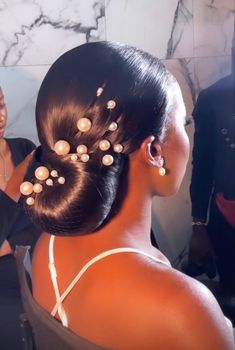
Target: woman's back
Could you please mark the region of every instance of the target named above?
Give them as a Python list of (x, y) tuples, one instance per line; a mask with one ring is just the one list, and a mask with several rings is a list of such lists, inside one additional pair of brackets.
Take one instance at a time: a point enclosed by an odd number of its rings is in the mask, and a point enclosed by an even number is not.
[[(112, 349), (192, 349), (210, 349), (212, 345), (214, 350), (229, 349), (229, 330), (225, 322), (222, 326), (219, 326), (219, 319), (215, 319), (214, 307), (223, 319), (222, 313), (210, 293), (205, 287), (171, 268), (158, 251), (154, 248), (149, 248), (148, 254), (152, 254), (153, 258), (162, 259), (162, 263), (136, 253), (120, 253), (109, 256), (97, 262), (89, 268), (64, 300), (62, 304), (67, 316), (69, 328), (84, 338), (98, 345)], [(90, 247), (89, 254), (86, 253), (84, 242), (78, 242), (80, 237), (72, 239), (57, 237), (54, 243), (54, 254), (59, 289), (61, 295), (89, 259), (108, 249), (104, 247), (94, 248), (93, 255)], [(50, 313), (56, 304), (56, 299), (49, 268), (49, 244), (50, 236), (45, 234), (41, 237), (35, 250), (33, 262), (33, 282), (35, 299)], [(223, 339), (227, 332), (227, 348)], [(218, 325), (220, 330), (218, 334)]]

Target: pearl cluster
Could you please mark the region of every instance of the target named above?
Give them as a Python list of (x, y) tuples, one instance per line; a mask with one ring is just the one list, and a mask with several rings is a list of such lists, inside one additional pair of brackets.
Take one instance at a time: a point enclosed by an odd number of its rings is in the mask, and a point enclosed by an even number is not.
[[(85, 163), (89, 161), (90, 157), (88, 153), (88, 147), (83, 144), (79, 144), (76, 149), (76, 153), (70, 154), (70, 159), (75, 162), (79, 159), (81, 161)], [(69, 143), (65, 140), (58, 140), (54, 146), (54, 151), (59, 155), (68, 155), (70, 152), (70, 147)], [(77, 122), (77, 126), (78, 130), (82, 133), (88, 132), (92, 128), (92, 123), (90, 119), (86, 117), (81, 117)], [(103, 138), (99, 143), (98, 148), (102, 151), (106, 152), (111, 148), (111, 144), (109, 140)], [(106, 166), (110, 166), (114, 161), (114, 157), (110, 154), (105, 154), (102, 158), (102, 164)], [(123, 145), (119, 144), (115, 144), (113, 147), (113, 151), (117, 153), (121, 153), (124, 149)], [(106, 108), (110, 110), (110, 111), (116, 107), (116, 102), (113, 100), (109, 100), (106, 105)], [(118, 126), (117, 122), (113, 122), (108, 126), (108, 131), (113, 132), (117, 130)], [(96, 92), (96, 96), (99, 97), (104, 91), (103, 87), (99, 87)]]
[[(76, 149), (76, 153), (70, 154), (71, 147), (69, 143), (65, 140), (61, 139), (56, 142), (54, 146), (54, 150), (57, 155), (62, 156), (70, 155), (70, 159), (73, 161), (77, 161), (78, 159), (85, 163), (89, 161), (90, 157), (88, 153), (88, 147), (83, 144), (78, 145)], [(52, 169), (51, 173), (48, 168), (44, 166), (39, 166), (35, 171), (35, 175), (36, 179), (42, 182), (45, 181), (46, 186), (53, 186), (56, 179), (59, 184), (65, 184), (65, 177), (59, 176), (57, 171)], [(40, 182), (34, 184), (28, 181), (26, 181), (21, 184), (20, 189), (21, 194), (27, 196), (26, 203), (29, 205), (33, 205), (35, 201), (34, 197), (31, 195), (41, 193), (43, 190), (43, 186)], [(78, 130), (82, 133), (88, 132), (92, 128), (92, 123), (90, 119), (86, 117), (81, 117), (77, 122), (77, 126)], [(101, 139), (98, 146), (100, 150), (104, 152), (108, 151), (111, 147), (111, 142), (107, 139)], [(113, 164), (114, 160), (113, 156), (110, 154), (105, 154), (102, 158), (102, 165), (109, 166)], [(118, 128), (118, 122), (113, 121), (109, 126), (107, 131), (115, 132)], [(124, 147), (120, 144), (113, 144), (113, 151), (117, 153), (123, 152)], [(116, 107), (116, 102), (113, 100), (109, 100), (106, 105), (106, 108), (111, 111)], [(99, 87), (96, 92), (96, 96), (99, 97), (104, 91), (103, 87)]]
[[(65, 182), (65, 178), (61, 176), (59, 176), (57, 171), (53, 169), (50, 173), (48, 168), (44, 166), (39, 166), (35, 171), (35, 176), (37, 180), (41, 181), (45, 181), (46, 185), (49, 186), (53, 186), (54, 184), (55, 178), (57, 178), (57, 182), (60, 184), (64, 184)], [(29, 196), (26, 200), (27, 205), (33, 205), (35, 201), (34, 197), (30, 196), (34, 193), (37, 194), (41, 193), (43, 190), (43, 185), (40, 183), (36, 183), (34, 184), (28, 181), (24, 181), (20, 186), (20, 191), (22, 195)]]

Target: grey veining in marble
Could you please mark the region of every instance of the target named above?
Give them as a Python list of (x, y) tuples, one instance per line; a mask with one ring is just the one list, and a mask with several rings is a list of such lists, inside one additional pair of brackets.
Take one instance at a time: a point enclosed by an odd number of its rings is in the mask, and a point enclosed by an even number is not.
[(71, 48), (85, 42), (104, 39), (104, 0), (68, 0), (53, 2), (55, 1), (37, 0), (33, 1), (15, 0), (1, 2), (0, 15), (1, 30), (0, 37), (0, 59), (1, 65), (21, 65), (50, 64), (61, 54)]

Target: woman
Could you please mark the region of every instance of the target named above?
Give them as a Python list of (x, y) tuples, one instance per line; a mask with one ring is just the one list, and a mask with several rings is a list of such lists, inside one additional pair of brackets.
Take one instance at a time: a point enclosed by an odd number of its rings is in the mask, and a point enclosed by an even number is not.
[(156, 58), (135, 48), (120, 44), (102, 42), (86, 44), (65, 53), (52, 65), (43, 82), (39, 92), (36, 109), (38, 133), (42, 146), (41, 167), (37, 168), (33, 181), (22, 184), (21, 190), (26, 196), (27, 208), (35, 223), (45, 231), (37, 243), (33, 257), (33, 292), (38, 303), (75, 333), (98, 345), (111, 349), (203, 349), (212, 350), (233, 349), (232, 333), (216, 301), (207, 289), (196, 281), (171, 268), (169, 260), (151, 245), (149, 235), (151, 220), (151, 202), (154, 195), (165, 196), (172, 195), (178, 190), (184, 174), (189, 154), (189, 144), (185, 129), (185, 108), (178, 84)]
[(30, 245), (33, 247), (38, 237), (38, 231), (32, 224), (24, 212), (23, 207), (18, 201), (20, 196), (19, 187), (25, 176), (35, 145), (30, 141), (26, 139), (20, 138), (9, 139), (4, 137), (7, 120), (7, 110), (2, 89), (0, 88), (0, 316), (0, 342), (1, 346), (4, 350), (11, 349), (21, 349), (21, 339), (18, 316), (22, 310), (18, 280), (15, 261), (13, 254), (16, 245)]

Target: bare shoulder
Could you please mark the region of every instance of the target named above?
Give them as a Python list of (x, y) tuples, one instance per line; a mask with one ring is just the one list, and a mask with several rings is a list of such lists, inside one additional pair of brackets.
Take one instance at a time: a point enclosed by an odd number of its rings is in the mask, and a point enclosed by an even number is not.
[[(161, 334), (164, 340), (164, 344), (159, 344), (166, 348), (198, 350), (225, 350), (234, 349), (233, 334), (232, 327), (228, 325), (218, 304), (211, 292), (203, 285), (197, 281), (171, 268), (166, 267), (161, 264), (148, 264), (142, 268), (138, 268), (138, 277), (141, 287), (137, 290), (135, 303), (139, 306), (139, 311), (142, 316), (142, 321), (144, 315), (149, 335), (153, 341), (160, 341), (159, 334)], [(169, 344), (165, 343), (166, 338)]]

